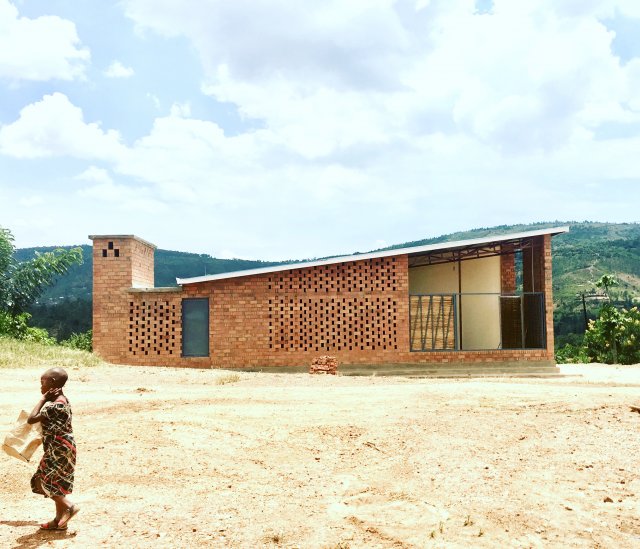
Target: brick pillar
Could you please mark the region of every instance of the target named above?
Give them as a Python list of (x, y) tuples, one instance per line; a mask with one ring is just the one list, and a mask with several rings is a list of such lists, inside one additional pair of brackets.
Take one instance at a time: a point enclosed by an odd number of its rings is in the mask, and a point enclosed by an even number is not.
[(515, 253), (513, 245), (506, 244), (501, 246), (502, 255), (500, 257), (501, 283), (501, 294), (511, 294), (515, 293), (516, 289)]
[(93, 243), (93, 350), (108, 362), (125, 363), (127, 355), (127, 330), (129, 315), (129, 289), (134, 288), (154, 288), (154, 245), (131, 235), (89, 235)]
[(554, 317), (553, 310), (554, 306), (553, 301), (552, 270), (552, 257), (551, 234), (544, 235), (543, 256), (544, 289), (545, 295), (545, 305), (547, 344), (547, 357), (551, 360), (555, 360), (554, 347)]
[(409, 259), (407, 254), (395, 257), (397, 264), (397, 273), (396, 286), (398, 294), (397, 307), (397, 328), (396, 332), (397, 342), (397, 349), (402, 352), (406, 352), (410, 351), (410, 332), (409, 319), (410, 315), (409, 308)]

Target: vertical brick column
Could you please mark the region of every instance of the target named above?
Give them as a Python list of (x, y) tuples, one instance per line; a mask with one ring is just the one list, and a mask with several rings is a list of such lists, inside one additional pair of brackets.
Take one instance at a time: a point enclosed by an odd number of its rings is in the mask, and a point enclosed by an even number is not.
[(501, 245), (502, 254), (500, 257), (501, 287), (501, 294), (511, 294), (515, 293), (516, 289), (515, 253), (513, 245)]
[(410, 342), (410, 328), (409, 324), (410, 314), (409, 310), (410, 306), (409, 301), (409, 259), (408, 255), (397, 256), (398, 269), (397, 276), (398, 307), (397, 324), (398, 351), (403, 352), (409, 352), (411, 347)]
[(542, 258), (544, 278), (545, 305), (546, 325), (547, 356), (551, 360), (555, 360), (554, 347), (554, 317), (553, 310), (554, 306), (553, 301), (552, 270), (552, 256), (551, 235), (544, 235), (544, 244), (542, 250)]
[(88, 237), (93, 241), (93, 350), (108, 362), (125, 363), (128, 356), (127, 331), (129, 316), (129, 289), (134, 288), (154, 287), (154, 254), (155, 246), (132, 235), (93, 235)]

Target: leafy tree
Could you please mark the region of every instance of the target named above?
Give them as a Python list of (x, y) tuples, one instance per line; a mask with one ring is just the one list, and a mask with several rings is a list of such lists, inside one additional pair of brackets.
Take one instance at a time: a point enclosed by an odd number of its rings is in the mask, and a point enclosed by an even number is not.
[(47, 286), (51, 286), (55, 281), (56, 277), (67, 272), (71, 266), (82, 263), (82, 252), (80, 248), (74, 248), (67, 250), (60, 249), (43, 253), (36, 253), (35, 257), (29, 261), (17, 262), (14, 257), (15, 248), (13, 243), (14, 239), (10, 230), (0, 227), (0, 310), (13, 317), (21, 313), (38, 298)]
[(46, 330), (42, 328), (28, 326), (28, 321), (31, 316), (29, 313), (23, 313), (16, 315), (11, 315), (4, 311), (0, 310), (0, 336), (4, 336), (25, 341), (30, 341), (50, 345), (55, 344), (55, 339), (51, 338)]
[(612, 275), (604, 273), (596, 283), (597, 287), (603, 291), (607, 300), (601, 305), (597, 318), (589, 320), (587, 329), (581, 344), (577, 345), (568, 343), (556, 351), (556, 359), (558, 363), (577, 362), (601, 362), (611, 364), (629, 364), (640, 363), (640, 312), (637, 307), (616, 307), (612, 299), (612, 288), (619, 285), (618, 280)]
[(590, 321), (585, 338), (585, 342), (592, 358), (609, 363), (618, 363), (618, 343), (616, 335), (624, 315), (613, 306), (611, 297), (611, 289), (619, 284), (617, 280), (613, 275), (607, 274), (603, 274), (596, 283), (596, 287), (602, 289), (607, 299), (607, 303), (602, 305), (597, 321)]
[(617, 280), (613, 275), (605, 274), (596, 282), (596, 287), (603, 289), (604, 292), (609, 302), (611, 302), (611, 289), (619, 284)]
[[(92, 329), (92, 299), (84, 299), (67, 298), (54, 301), (47, 301), (43, 294), (37, 304), (30, 306), (27, 312), (31, 314), (33, 323), (38, 326), (44, 328), (59, 341), (66, 340), (74, 333), (83, 333)], [(68, 274), (65, 279), (72, 275)]]
[(589, 323), (589, 327), (585, 335), (584, 340), (587, 353), (592, 361), (608, 363), (631, 364), (640, 363), (640, 312), (637, 307), (619, 310), (610, 304), (605, 304), (602, 308), (598, 319)]

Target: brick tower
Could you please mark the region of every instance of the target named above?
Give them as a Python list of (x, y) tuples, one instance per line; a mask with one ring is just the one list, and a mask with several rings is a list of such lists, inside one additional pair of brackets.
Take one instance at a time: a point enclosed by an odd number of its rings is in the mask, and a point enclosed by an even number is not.
[(131, 288), (154, 288), (154, 253), (156, 246), (133, 235), (89, 235), (93, 243), (93, 350), (105, 360), (116, 363), (126, 363), (127, 354), (125, 346), (128, 321), (128, 295)]

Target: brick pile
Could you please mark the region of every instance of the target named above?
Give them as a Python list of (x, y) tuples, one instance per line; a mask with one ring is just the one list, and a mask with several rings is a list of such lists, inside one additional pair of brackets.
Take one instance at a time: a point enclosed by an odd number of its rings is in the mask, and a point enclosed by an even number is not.
[(311, 364), (309, 374), (327, 374), (336, 375), (337, 371), (338, 363), (336, 357), (332, 356), (321, 356), (313, 359)]

